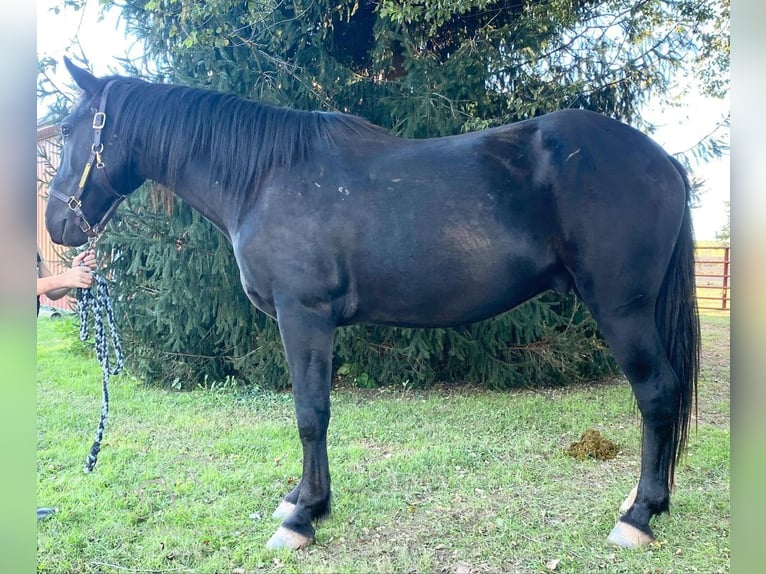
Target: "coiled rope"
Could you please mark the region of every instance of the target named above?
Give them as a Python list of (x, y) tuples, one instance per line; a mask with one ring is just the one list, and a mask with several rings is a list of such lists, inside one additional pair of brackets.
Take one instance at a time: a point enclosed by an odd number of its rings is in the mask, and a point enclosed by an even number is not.
[[(95, 440), (85, 460), (84, 467), (85, 473), (90, 473), (96, 465), (100, 450), (109, 410), (109, 376), (118, 374), (124, 366), (124, 358), (119, 336), (115, 323), (112, 303), (109, 293), (107, 281), (102, 275), (92, 271), (95, 287), (95, 296), (91, 289), (77, 288), (77, 308), (80, 321), (80, 339), (84, 342), (89, 338), (89, 312), (93, 312), (95, 331), (95, 347), (98, 360), (102, 368), (103, 375), (102, 388), (102, 404), (101, 413), (95, 436)], [(104, 326), (104, 318), (111, 334), (112, 352), (115, 365), (111, 367), (109, 343)]]

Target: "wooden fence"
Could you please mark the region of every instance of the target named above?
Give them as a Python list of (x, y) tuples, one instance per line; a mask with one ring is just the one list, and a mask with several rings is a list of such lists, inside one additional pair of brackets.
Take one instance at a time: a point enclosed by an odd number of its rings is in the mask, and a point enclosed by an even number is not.
[(731, 303), (731, 285), (730, 246), (696, 246), (695, 251), (695, 272), (697, 287), (697, 296), (699, 309), (730, 311)]
[[(58, 128), (54, 126), (38, 127), (37, 134), (37, 248), (39, 255), (53, 274), (66, 270), (66, 265), (61, 255), (65, 249), (52, 243), (45, 227), (44, 215), (48, 192), (48, 185), (52, 178), (59, 163), (60, 149), (58, 134)], [(55, 301), (48, 299), (44, 294), (40, 298), (41, 305), (63, 310), (70, 310), (75, 308), (75, 302), (73, 297), (67, 296)]]

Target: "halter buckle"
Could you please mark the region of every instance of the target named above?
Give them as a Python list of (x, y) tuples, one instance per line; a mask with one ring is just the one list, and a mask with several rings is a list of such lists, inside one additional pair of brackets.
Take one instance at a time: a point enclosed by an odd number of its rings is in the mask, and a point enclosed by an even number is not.
[(92, 128), (100, 130), (104, 128), (106, 117), (105, 112), (96, 112), (94, 116), (92, 124)]
[(67, 203), (67, 205), (70, 210), (74, 211), (78, 210), (81, 206), (81, 201), (77, 198), (74, 196), (70, 196), (66, 203)]
[(79, 225), (80, 228), (83, 233), (88, 233), (92, 228), (92, 227), (84, 217), (81, 217)]

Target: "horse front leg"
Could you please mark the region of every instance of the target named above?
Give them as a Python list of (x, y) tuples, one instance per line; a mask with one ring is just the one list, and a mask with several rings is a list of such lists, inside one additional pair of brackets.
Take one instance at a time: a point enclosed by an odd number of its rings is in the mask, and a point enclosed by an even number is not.
[(297, 304), (286, 304), (277, 307), (277, 318), (291, 376), (298, 427), (303, 453), (303, 473), (298, 486), (286, 496), (274, 514), (284, 521), (266, 544), (268, 549), (285, 548), (298, 549), (313, 543), (315, 531), (312, 522), (330, 513), (331, 490), (326, 438), (330, 415), (330, 394), (332, 347), (334, 324), (321, 310), (307, 308)]

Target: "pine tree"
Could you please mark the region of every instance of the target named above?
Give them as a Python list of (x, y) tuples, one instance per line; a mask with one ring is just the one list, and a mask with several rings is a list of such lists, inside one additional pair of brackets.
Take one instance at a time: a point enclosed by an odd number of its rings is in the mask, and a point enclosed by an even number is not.
[[(405, 137), (428, 137), (458, 133), (522, 119), (566, 107), (589, 108), (641, 126), (640, 106), (650, 94), (663, 94), (686, 53), (702, 42), (699, 30), (720, 14), (693, 0), (635, 2), (575, 0), (334, 0), (261, 2), (154, 0), (121, 0), (120, 5), (129, 30), (143, 40), (157, 79), (213, 88), (272, 103), (306, 109), (337, 110), (360, 115)], [(251, 307), (241, 290), (233, 255), (220, 234), (178, 199), (157, 201), (158, 192), (147, 187), (125, 202), (103, 244), (114, 252), (112, 270), (131, 365), (144, 377), (182, 387), (234, 378), (278, 388), (288, 381), (275, 323)], [(616, 368), (588, 312), (574, 296), (561, 297), (548, 293), (500, 317), (464, 328), (424, 330), (357, 326), (337, 331), (336, 340), (337, 373), (359, 385), (395, 383), (422, 385), (438, 381), (478, 381), (491, 388), (559, 383), (612, 373)]]

